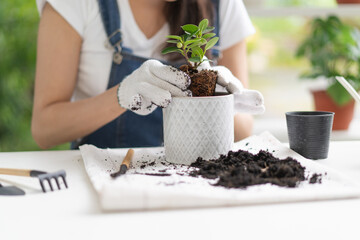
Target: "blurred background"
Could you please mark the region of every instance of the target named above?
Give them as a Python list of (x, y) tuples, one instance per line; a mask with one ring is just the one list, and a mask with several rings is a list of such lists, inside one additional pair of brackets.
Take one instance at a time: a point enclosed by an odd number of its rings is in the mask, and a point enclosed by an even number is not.
[[(309, 89), (313, 82), (299, 79), (300, 74), (310, 67), (305, 58), (296, 58), (295, 53), (308, 31), (311, 20), (318, 15), (326, 15), (329, 9), (335, 9), (333, 13), (337, 13), (337, 4), (335, 0), (244, 0), (251, 18), (258, 32), (248, 40), (248, 56), (250, 76), (250, 87), (261, 91), (264, 95), (267, 110), (264, 115), (256, 117), (258, 123), (255, 128), (255, 132), (265, 130), (268, 126), (264, 122), (272, 123), (272, 119), (283, 119), (285, 111), (300, 110), (313, 110), (313, 105)], [(40, 150), (32, 138), (30, 128), (36, 56), (36, 39), (39, 17), (36, 7), (35, 0), (28, 1), (12, 0), (0, 0), (0, 151), (17, 151)], [(360, 27), (360, 17), (341, 11), (341, 19), (354, 26)], [(52, 149), (69, 149), (69, 145), (65, 144)], [(355, 107), (355, 119), (359, 118), (358, 106)], [(305, 9), (312, 8), (311, 14)], [(299, 9), (292, 12), (294, 8)]]
[[(37, 32), (39, 17), (35, 0), (26, 1), (16, 0), (1, 0), (0, 3), (0, 151), (18, 151), (39, 150), (39, 148), (32, 138), (31, 133), (31, 116), (33, 96), (34, 79), (35, 73), (36, 51)], [(69, 144), (64, 144), (53, 149), (69, 149)]]

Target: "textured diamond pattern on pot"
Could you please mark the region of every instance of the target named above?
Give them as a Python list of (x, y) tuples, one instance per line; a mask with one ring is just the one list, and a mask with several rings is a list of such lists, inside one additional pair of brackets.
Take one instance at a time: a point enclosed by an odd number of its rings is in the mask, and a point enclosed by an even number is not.
[(170, 162), (182, 164), (190, 164), (195, 161), (199, 157), (206, 159), (213, 159), (219, 157), (220, 154), (225, 154), (231, 149), (234, 138), (233, 105), (233, 95), (224, 95), (226, 96), (206, 97), (180, 98), (173, 98), (172, 103), (165, 109), (163, 109), (164, 121), (164, 140), (166, 159)]

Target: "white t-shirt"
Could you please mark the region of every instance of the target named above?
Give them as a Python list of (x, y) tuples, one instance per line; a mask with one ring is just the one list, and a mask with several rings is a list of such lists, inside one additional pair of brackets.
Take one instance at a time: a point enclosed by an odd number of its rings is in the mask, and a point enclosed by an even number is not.
[[(98, 95), (106, 90), (109, 78), (112, 61), (112, 57), (113, 51), (105, 46), (107, 38), (102, 22), (97, 0), (36, 0), (40, 16), (46, 1), (74, 28), (81, 37), (83, 41), (81, 51), (77, 82), (73, 96), (74, 101)], [(152, 38), (148, 39), (140, 29), (137, 24), (132, 13), (128, 0), (118, 0), (118, 5), (120, 10), (121, 26), (123, 46), (130, 48), (136, 55), (148, 58), (164, 59), (159, 50), (169, 34), (169, 27), (166, 23)], [(247, 13), (242, 0), (220, 0), (220, 50), (226, 49), (237, 43), (255, 32), (254, 28)]]

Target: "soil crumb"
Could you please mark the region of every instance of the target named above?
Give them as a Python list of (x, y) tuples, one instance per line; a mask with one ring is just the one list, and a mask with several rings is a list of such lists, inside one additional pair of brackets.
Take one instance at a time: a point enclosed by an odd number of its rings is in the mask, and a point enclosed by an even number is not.
[(229, 188), (245, 188), (250, 186), (268, 183), (284, 187), (288, 187), (292, 188), (297, 186), (300, 182), (305, 180), (305, 168), (298, 162), (294, 159), (289, 157), (285, 159), (281, 160), (275, 157), (270, 153), (263, 150), (255, 155), (243, 150), (240, 150), (235, 152), (231, 151), (226, 155), (222, 155), (217, 159), (207, 161), (200, 158), (190, 166), (197, 168), (197, 169), (190, 172), (190, 176), (194, 177), (198, 177), (200, 176), (209, 179), (219, 179), (214, 185)]
[(314, 173), (310, 178), (309, 183), (312, 184), (318, 183), (322, 183), (322, 174), (320, 174)]

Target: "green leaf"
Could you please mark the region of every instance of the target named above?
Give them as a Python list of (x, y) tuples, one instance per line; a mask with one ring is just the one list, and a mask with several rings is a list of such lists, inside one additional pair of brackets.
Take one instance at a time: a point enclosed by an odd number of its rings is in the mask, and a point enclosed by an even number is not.
[(190, 40), (189, 40), (184, 43), (185, 47), (190, 44), (194, 43), (199, 42), (202, 40), (200, 39), (192, 39)]
[(164, 54), (172, 53), (173, 52), (177, 52), (182, 54), (183, 52), (183, 51), (176, 47), (168, 47), (164, 49), (163, 49), (161, 53)]
[(211, 38), (217, 35), (214, 33), (208, 33), (202, 36), (202, 38), (206, 39)]
[(199, 29), (202, 33), (207, 28), (209, 23), (208, 19), (203, 19), (199, 24)]
[(173, 35), (168, 35), (167, 38), (169, 38), (179, 40), (181, 41), (183, 39), (179, 36)]
[(193, 57), (189, 58), (189, 61), (192, 62), (200, 62), (201, 61), (200, 57), (196, 56), (197, 57)]
[(216, 27), (207, 27), (206, 29), (202, 31), (203, 34), (213, 31), (215, 28)]
[(184, 34), (180, 36), (182, 37), (180, 38), (182, 38), (184, 42), (190, 40), (192, 36), (193, 35), (188, 34)]
[(206, 40), (202, 39), (200, 39), (200, 41), (194, 43), (189, 46), (188, 48), (192, 49), (193, 48), (199, 46), (205, 45), (207, 42)]
[(168, 40), (165, 42), (169, 43), (173, 43), (177, 44), (179, 41), (180, 40)]
[(198, 27), (196, 25), (192, 24), (187, 24), (183, 26), (182, 25), (182, 29), (187, 33), (192, 34), (198, 31)]
[(215, 37), (211, 39), (210, 39), (206, 45), (205, 47), (205, 51), (206, 51), (211, 48), (218, 42), (219, 38), (220, 37)]
[(192, 54), (193, 52), (194, 56), (198, 56), (202, 59), (204, 55), (204, 54), (203, 50), (199, 47), (198, 46), (193, 48), (192, 49)]
[(347, 104), (348, 103), (349, 103), (352, 98), (351, 96), (344, 87), (343, 87), (337, 82), (335, 82), (335, 83), (328, 87), (327, 92), (338, 106), (342, 106)]

